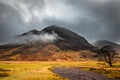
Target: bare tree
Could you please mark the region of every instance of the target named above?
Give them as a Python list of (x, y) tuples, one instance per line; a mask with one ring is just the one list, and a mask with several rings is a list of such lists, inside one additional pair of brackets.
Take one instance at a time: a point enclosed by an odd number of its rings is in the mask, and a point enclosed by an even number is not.
[(112, 65), (114, 57), (115, 57), (116, 53), (115, 49), (114, 51), (112, 47), (113, 46), (110, 46), (108, 45), (103, 47), (98, 51), (99, 59), (100, 60), (107, 62), (111, 67), (114, 65)]

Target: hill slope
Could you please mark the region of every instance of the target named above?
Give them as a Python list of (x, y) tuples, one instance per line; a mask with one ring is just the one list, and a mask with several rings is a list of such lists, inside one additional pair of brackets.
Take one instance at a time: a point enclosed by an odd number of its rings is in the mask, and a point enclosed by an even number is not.
[(10, 45), (8, 48), (4, 49), (0, 49), (0, 60), (4, 60), (2, 61), (6, 60), (19, 61), (79, 61), (87, 59), (95, 59), (93, 58), (96, 54), (93, 53), (89, 51), (73, 51), (69, 50), (65, 51), (61, 50), (60, 48), (53, 44), (48, 44), (46, 45), (48, 46), (44, 45), (38, 47), (34, 46), (27, 46), (23, 45), (25, 46), (21, 45), (23, 46), (19, 45), (21, 46), (11, 47), (10, 49)]

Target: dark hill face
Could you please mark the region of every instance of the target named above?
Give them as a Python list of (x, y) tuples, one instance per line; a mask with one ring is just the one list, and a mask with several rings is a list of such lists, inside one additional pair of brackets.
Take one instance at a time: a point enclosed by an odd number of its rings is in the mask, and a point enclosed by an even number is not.
[(77, 34), (65, 28), (64, 28), (57, 26), (48, 26), (48, 27), (42, 30), (42, 32), (48, 33), (51, 34), (54, 32), (55, 33), (60, 37), (63, 39), (58, 40), (56, 43), (57, 46), (60, 46), (58, 47), (64, 50), (68, 49), (72, 50), (76, 50), (89, 49), (93, 46), (91, 45), (90, 45), (86, 39), (81, 36), (80, 36)]

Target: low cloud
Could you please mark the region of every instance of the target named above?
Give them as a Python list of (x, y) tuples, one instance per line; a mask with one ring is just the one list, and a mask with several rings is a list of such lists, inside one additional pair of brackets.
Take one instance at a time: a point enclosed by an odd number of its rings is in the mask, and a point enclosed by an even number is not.
[(52, 34), (46, 33), (42, 33), (38, 35), (37, 35), (30, 33), (26, 35), (22, 36), (23, 35), (19, 35), (14, 38), (15, 39), (7, 43), (12, 44), (24, 44), (29, 43), (33, 44), (33, 45), (37, 43), (41, 44), (46, 43), (53, 43), (58, 40), (61, 39), (62, 39), (62, 38), (58, 36), (55, 32), (52, 32)]

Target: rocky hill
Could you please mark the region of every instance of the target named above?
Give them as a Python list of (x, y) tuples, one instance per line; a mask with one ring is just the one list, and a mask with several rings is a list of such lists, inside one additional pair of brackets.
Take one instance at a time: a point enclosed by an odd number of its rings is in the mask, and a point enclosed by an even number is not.
[(30, 31), (17, 36), (18, 37), (22, 39), (22, 38), (26, 41), (32, 43), (38, 43), (36, 44), (40, 43), (42, 44), (46, 43), (50, 43), (51, 42), (57, 45), (60, 49), (65, 50), (75, 50), (75, 51), (88, 49), (92, 49), (93, 47), (85, 38), (72, 31), (68, 30), (68, 29), (57, 26), (49, 26), (40, 31), (34, 30), (32, 30)]
[[(57, 26), (49, 26), (40, 31), (36, 30), (32, 30), (16, 36), (16, 40), (15, 43), (3, 45), (0, 46), (0, 60), (36, 60), (45, 61), (63, 60), (81, 60), (81, 58), (91, 58), (95, 55), (88, 50), (93, 50), (91, 49), (95, 48), (83, 37), (72, 31), (68, 30), (68, 29)], [(81, 50), (87, 50), (89, 51), (87, 52), (78, 52)], [(89, 54), (89, 56), (85, 56), (88, 54)]]

